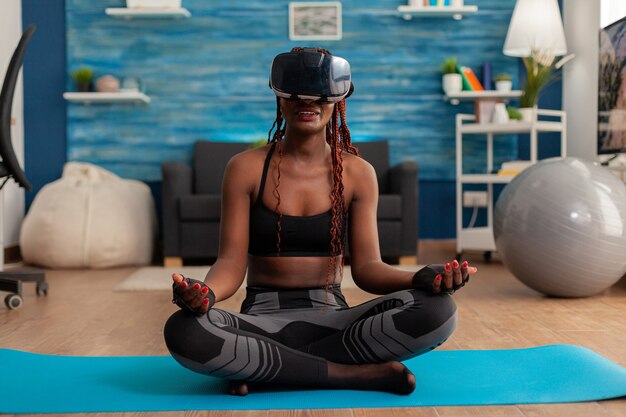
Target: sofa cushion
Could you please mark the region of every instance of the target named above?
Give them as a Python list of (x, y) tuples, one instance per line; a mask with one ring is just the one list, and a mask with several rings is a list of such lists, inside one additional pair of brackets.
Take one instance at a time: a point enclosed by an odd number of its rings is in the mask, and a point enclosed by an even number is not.
[(393, 195), (381, 194), (379, 198), (377, 214), (377, 218), (380, 220), (397, 220), (401, 219), (402, 215), (402, 199), (401, 195)]
[(375, 170), (377, 178), (379, 190), (379, 193), (384, 194), (389, 192), (388, 176), (389, 166), (389, 145), (387, 141), (373, 141), (369, 142), (359, 142), (354, 144), (359, 150), (361, 157), (370, 163)]
[(194, 194), (220, 194), (221, 188), (225, 168), (228, 162), (233, 156), (250, 148), (250, 144), (241, 142), (221, 142), (199, 141), (195, 143), (193, 159), (194, 183)]
[(221, 212), (221, 200), (220, 195), (214, 194), (200, 194), (198, 195), (193, 195), (181, 196), (178, 202), (178, 212), (179, 210), (181, 220), (196, 220), (219, 221)]

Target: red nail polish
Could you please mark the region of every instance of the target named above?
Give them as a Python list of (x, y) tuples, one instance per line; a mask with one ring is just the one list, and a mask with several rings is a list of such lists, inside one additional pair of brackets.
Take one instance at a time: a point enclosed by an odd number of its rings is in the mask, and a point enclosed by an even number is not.
[(204, 294), (208, 293), (208, 289), (209, 291), (208, 287), (204, 287), (202, 290), (203, 295)]
[(457, 261), (455, 259), (453, 262), (453, 266), (454, 268), (458, 268), (459, 265)]
[(436, 277), (436, 280), (440, 280), (442, 277), (441, 273), (440, 275), (439, 273)]
[(200, 284), (196, 283), (193, 288), (197, 290), (200, 289)]
[(186, 288), (188, 285), (185, 281), (182, 281), (181, 284), (182, 287)]
[(209, 299), (206, 298), (203, 300), (203, 304), (208, 304), (209, 303)]
[(448, 262), (445, 266), (445, 270), (448, 271), (450, 271), (451, 267), (449, 263)]
[(462, 265), (463, 267), (467, 267), (468, 266), (468, 262), (466, 261), (464, 261)]

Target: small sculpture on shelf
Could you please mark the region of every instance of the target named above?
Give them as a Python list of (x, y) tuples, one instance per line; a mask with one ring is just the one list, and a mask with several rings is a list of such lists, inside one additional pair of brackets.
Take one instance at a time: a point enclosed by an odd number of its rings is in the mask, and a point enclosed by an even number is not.
[(75, 82), (77, 91), (80, 92), (88, 92), (92, 90), (93, 72), (91, 68), (86, 67), (82, 67), (72, 72), (72, 77)]
[(144, 92), (144, 84), (140, 78), (132, 76), (128, 76), (123, 78), (122, 82), (121, 91), (124, 92)]
[(97, 92), (120, 92), (120, 83), (119, 79), (111, 75), (106, 75), (99, 77), (96, 81), (95, 86)]

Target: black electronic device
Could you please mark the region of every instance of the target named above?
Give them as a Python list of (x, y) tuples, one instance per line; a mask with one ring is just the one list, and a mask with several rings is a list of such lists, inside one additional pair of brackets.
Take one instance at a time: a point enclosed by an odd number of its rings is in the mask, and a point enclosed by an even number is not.
[(598, 154), (613, 154), (626, 153), (626, 16), (619, 20), (601, 29), (599, 36), (599, 65), (598, 88), (598, 123), (597, 150)]

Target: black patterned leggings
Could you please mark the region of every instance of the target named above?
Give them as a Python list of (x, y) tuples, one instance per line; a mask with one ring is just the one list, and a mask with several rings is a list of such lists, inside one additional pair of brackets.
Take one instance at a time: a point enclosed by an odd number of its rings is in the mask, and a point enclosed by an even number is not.
[(206, 315), (197, 317), (181, 310), (172, 315), (165, 325), (164, 334), (167, 346), (172, 355), (181, 365), (200, 373), (231, 380), (262, 381), (301, 385), (323, 385), (328, 378), (327, 361), (345, 364), (380, 363), (395, 360), (403, 360), (428, 352), (443, 343), (452, 333), (457, 322), (456, 305), (450, 296), (433, 294), (418, 290), (405, 290), (382, 296), (354, 307), (348, 307), (338, 285), (330, 288), (327, 294), (324, 289), (277, 290), (271, 288), (249, 287), (239, 314), (212, 307)]

